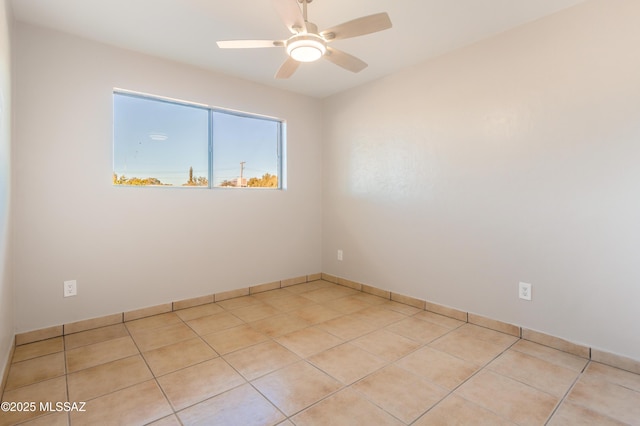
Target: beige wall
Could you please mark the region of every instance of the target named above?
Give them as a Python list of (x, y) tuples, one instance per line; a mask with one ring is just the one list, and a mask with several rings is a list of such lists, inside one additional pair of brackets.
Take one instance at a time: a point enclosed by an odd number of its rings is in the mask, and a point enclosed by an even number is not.
[[(523, 326), (640, 360), (640, 334), (637, 327), (640, 285), (640, 2), (633, 0), (597, 0), (586, 3), (365, 86), (327, 99), (324, 105), (323, 271), (329, 273)], [(533, 302), (517, 299), (518, 281), (533, 284)], [(336, 249), (344, 249), (344, 262), (336, 261)]]
[[(640, 4), (633, 0), (595, 0), (351, 91), (319, 101), (17, 23), (15, 41), (13, 191), (15, 322), (18, 332), (319, 271), (329, 273), (516, 324), (640, 360), (640, 339), (635, 326), (640, 289), (638, 264), (640, 233), (640, 120), (640, 49)], [(111, 187), (111, 88), (119, 87), (288, 119), (288, 191), (182, 191), (178, 189), (120, 188)], [(4, 261), (0, 298), (2, 346), (13, 332), (6, 232), (0, 242)], [(533, 302), (517, 300), (517, 281), (533, 283)], [(62, 280), (78, 279), (78, 297), (62, 299)], [(1, 141), (2, 153), (9, 152), (8, 132)], [(6, 200), (0, 214), (6, 228), (8, 213)], [(344, 262), (336, 261), (336, 249), (344, 249)]]
[[(14, 184), (16, 328), (19, 332), (302, 275), (320, 272), (321, 260), (321, 142), (320, 101), (96, 43), (36, 27), (16, 23)], [(177, 188), (125, 188), (112, 186), (112, 89), (116, 87), (287, 119), (288, 183), (286, 191), (185, 190)], [(78, 281), (78, 297), (62, 298), (63, 280)]]
[(0, 4), (0, 382), (2, 377), (14, 336), (14, 310), (11, 253), (10, 247), (11, 243), (11, 142), (11, 76), (10, 21), (11, 11), (7, 0), (2, 0)]

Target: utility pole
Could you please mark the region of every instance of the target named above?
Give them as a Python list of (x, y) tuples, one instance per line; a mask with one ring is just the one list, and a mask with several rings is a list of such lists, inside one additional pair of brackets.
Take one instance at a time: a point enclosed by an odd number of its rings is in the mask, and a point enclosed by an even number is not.
[(247, 163), (243, 161), (244, 162), (240, 162), (240, 187), (244, 186), (243, 179), (243, 175), (244, 165)]

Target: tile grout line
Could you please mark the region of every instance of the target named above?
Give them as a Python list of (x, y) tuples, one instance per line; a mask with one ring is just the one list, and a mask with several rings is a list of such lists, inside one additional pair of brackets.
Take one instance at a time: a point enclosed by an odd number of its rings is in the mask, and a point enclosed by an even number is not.
[[(279, 411), (282, 412), (272, 402), (256, 389), (251, 382), (247, 379), (232, 365), (225, 359), (223, 354), (219, 353), (209, 342), (204, 339), (202, 335), (195, 330), (184, 320), (176, 314), (180, 321), (196, 334), (199, 340), (200, 340), (217, 354), (217, 358), (219, 358), (239, 375), (245, 382), (236, 386), (234, 386), (216, 395), (214, 395), (201, 401), (198, 401), (179, 410), (175, 408), (169, 399), (164, 390), (158, 381), (158, 378), (153, 371), (142, 354), (142, 352), (140, 352), (156, 382), (170, 406), (173, 412), (173, 414), (181, 424), (183, 424), (178, 414), (180, 412), (186, 410), (199, 404), (217, 397), (245, 385), (250, 385), (272, 405)], [(178, 369), (165, 374), (164, 376), (171, 374), (202, 364), (211, 360), (210, 359)], [(240, 320), (245, 324), (248, 325), (244, 320), (232, 314), (230, 309), (225, 308), (224, 306), (218, 305), (227, 313), (231, 314)], [(233, 328), (233, 326), (219, 331), (223, 331)], [(282, 413), (286, 420), (289, 418), (283, 413)], [(220, 302), (214, 302), (211, 304), (216, 304)], [(161, 420), (159, 418), (153, 421)], [(249, 297), (250, 295), (241, 297)], [(213, 334), (217, 332), (208, 333)], [(255, 346), (255, 344), (249, 346)]]
[(564, 403), (567, 397), (582, 377), (584, 373), (592, 361), (589, 357), (584, 367), (579, 371), (571, 385), (560, 399), (545, 422), (546, 426), (553, 418), (562, 404)]
[[(252, 287), (260, 287), (266, 284), (263, 284), (219, 293), (222, 294), (236, 291), (247, 290), (247, 294), (231, 297), (233, 298), (252, 295), (280, 289), (284, 289), (297, 285), (306, 284), (323, 281), (354, 290), (363, 294), (367, 294), (373, 296), (382, 297), (374, 293), (376, 291), (367, 291), (367, 289), (381, 291), (379, 292), (389, 293), (389, 298), (381, 297), (384, 299), (394, 301), (392, 295), (396, 294), (390, 291), (382, 290), (376, 287), (360, 283), (332, 275), (323, 273), (315, 273), (279, 281), (279, 287), (267, 290), (252, 293), (251, 291)], [(469, 319), (470, 313), (446, 306), (416, 298), (407, 295), (408, 298), (418, 301), (434, 305), (448, 310), (452, 310), (464, 314), (464, 322), (469, 323)], [(520, 338), (527, 340), (550, 347), (554, 349), (573, 354), (573, 352), (548, 344), (539, 342), (534, 340), (524, 339), (524, 335), (525, 328), (520, 326), (519, 329)], [(426, 306), (420, 310), (434, 313), (448, 317), (460, 320), (460, 319), (452, 315), (439, 312), (436, 310), (430, 309)], [(635, 372), (620, 366), (617, 362), (601, 362), (606, 365), (623, 370)], [(593, 348), (580, 345), (589, 351), (586, 359), (591, 359)], [(288, 281), (295, 281), (300, 279), (305, 277), (305, 280), (283, 286), (283, 282)], [(171, 305), (171, 310), (168, 312), (175, 312), (174, 308), (174, 304), (182, 301), (175, 301), (167, 303)], [(563, 340), (554, 336), (539, 332), (536, 332), (548, 337)], [(27, 334), (48, 329), (33, 330), (32, 332), (26, 332), (20, 334)], [(124, 322), (126, 312), (117, 313), (122, 315), (122, 322)], [(65, 323), (59, 326), (62, 327), (62, 336), (64, 336)], [(414, 306), (409, 303), (395, 300), (398, 303), (402, 303), (410, 306)], [(503, 331), (492, 328), (488, 326), (482, 325), (483, 327), (502, 332)], [(215, 298), (216, 294), (213, 294), (213, 303), (216, 302)], [(14, 339), (14, 345), (17, 341), (18, 334)], [(491, 320), (500, 323), (502, 322), (498, 320)], [(93, 319), (83, 320), (84, 321), (89, 321)], [(149, 308), (141, 308), (141, 310), (147, 309)], [(141, 319), (146, 317), (136, 318), (137, 319)], [(52, 326), (51, 328), (58, 327), (58, 326)], [(50, 336), (49, 338), (54, 337), (58, 337), (56, 336)], [(507, 323), (503, 323), (509, 325), (514, 325)], [(207, 297), (208, 295), (200, 297)], [(572, 342), (567, 342), (572, 344)]]
[[(182, 424), (177, 415), (176, 411), (168, 397), (158, 381), (158, 379), (145, 358), (141, 349), (128, 328), (125, 321), (122, 322), (128, 335), (133, 342), (135, 346), (138, 351), (138, 354), (145, 364), (151, 374), (156, 385), (160, 390), (167, 403), (171, 409), (173, 414), (178, 420)], [(150, 421), (149, 423), (152, 423), (161, 419), (168, 416), (164, 416)], [(124, 389), (139, 385), (140, 383), (144, 383), (144, 381), (124, 388)], [(121, 390), (116, 390), (109, 393), (107, 395), (120, 391)], [(178, 317), (180, 320), (182, 319)]]
[[(64, 364), (65, 373), (64, 378), (65, 376), (65, 385), (67, 401), (70, 401), (69, 384), (69, 374), (67, 362), (67, 345), (64, 333), (64, 326), (63, 329), (63, 334), (61, 338), (63, 342)], [(71, 412), (66, 413), (67, 420), (69, 425), (72, 425), (71, 418)]]
[[(250, 380), (246, 379), (236, 368), (231, 365), (221, 353), (217, 355), (238, 374), (244, 379), (244, 383), (226, 390), (218, 394), (197, 402), (179, 411), (181, 411), (198, 404), (209, 400), (238, 388), (246, 384), (250, 384), (252, 388), (268, 401), (273, 406), (287, 419), (291, 421), (291, 418), (344, 390), (351, 389), (353, 385), (363, 380), (381, 370), (389, 366), (421, 349), (428, 347), (433, 343), (463, 326), (464, 322), (449, 330), (444, 334), (426, 343), (416, 342), (421, 344), (415, 349), (396, 360), (390, 361), (384, 360), (385, 364), (379, 368), (363, 377), (349, 384), (344, 384), (339, 380), (336, 379), (342, 386), (338, 389), (312, 404), (289, 416), (284, 413), (272, 402), (257, 389)], [(449, 392), (437, 402), (421, 414), (414, 420), (411, 423), (415, 422), (448, 398), (463, 385), (469, 381), (478, 374), (483, 371), (488, 371), (523, 384), (536, 390), (537, 388), (521, 381), (515, 378), (510, 377), (494, 371), (488, 368), (490, 364), (511, 349), (521, 340), (530, 341), (522, 338), (522, 328), (520, 328), (520, 336), (513, 336), (516, 340), (488, 361), (481, 365), (479, 369), (458, 385)], [(578, 373), (572, 384), (564, 394), (559, 399), (553, 410), (545, 422), (545, 424), (549, 423), (555, 415), (573, 389), (584, 375), (585, 372), (593, 361), (589, 356), (585, 365)], [(345, 340), (328, 331), (329, 334), (338, 338), (342, 341), (338, 346), (343, 344), (350, 343), (364, 336), (369, 335), (378, 331), (386, 331), (390, 333), (398, 334), (394, 332), (386, 329), (392, 325), (405, 320), (405, 319), (412, 318), (420, 312), (418, 312), (411, 314), (406, 314), (399, 312), (405, 318), (401, 318), (379, 327), (362, 335)], [(178, 417), (178, 413), (173, 407), (164, 391), (158, 382), (158, 378), (151, 368), (126, 324), (126, 322), (122, 322), (128, 335), (134, 343), (139, 355), (141, 356), (147, 367), (150, 371), (157, 385), (160, 389), (166, 400), (172, 408), (172, 414), (182, 423)], [(64, 333), (61, 337), (63, 341), (65, 381), (67, 400), (69, 399), (69, 380), (68, 382), (69, 373), (67, 367), (67, 344)], [(176, 315), (182, 324), (187, 325), (188, 328), (193, 331), (200, 341), (202, 341), (216, 353), (218, 353), (203, 337), (192, 328), (180, 316)], [(319, 367), (311, 363), (308, 358), (314, 355), (307, 356), (295, 362), (303, 361), (312, 367), (326, 375), (335, 379), (332, 375), (326, 372)], [(469, 324), (503, 334), (510, 335), (509, 333), (505, 333), (483, 325), (467, 322), (465, 324)], [(242, 324), (247, 325), (253, 329), (253, 327), (247, 322), (233, 314), (232, 310), (223, 307), (224, 311), (231, 314), (242, 322)], [(282, 346), (275, 338), (265, 334), (258, 330), (255, 330), (267, 337), (270, 341)], [(365, 399), (380, 408), (386, 413), (395, 418), (397, 418), (380, 406), (371, 401), (362, 394)], [(267, 375), (286, 367), (284, 366), (253, 379), (256, 380)], [(536, 342), (531, 342), (542, 346), (549, 347), (555, 350), (566, 353), (568, 352)], [(340, 312), (340, 318), (353, 314), (355, 312), (349, 313)], [(259, 344), (258, 342), (245, 347), (235, 350), (231, 353)], [(483, 406), (482, 407), (504, 419), (504, 417)], [(338, 300), (342, 298), (349, 297), (348, 294), (331, 300)], [(316, 327), (319, 324), (311, 324), (305, 327), (306, 328)], [(443, 315), (436, 312), (421, 309), (420, 311), (432, 312), (438, 315)], [(187, 366), (175, 371), (179, 371), (193, 366)], [(534, 355), (530, 355), (538, 359), (545, 360)], [(370, 307), (362, 308), (364, 310), (377, 305), (371, 305)], [(163, 327), (163, 326), (150, 328), (150, 330)], [(135, 384), (122, 389), (130, 388), (138, 384)], [(322, 305), (322, 303), (313, 301), (317, 305)], [(278, 309), (279, 315), (285, 313)], [(66, 420), (71, 421), (69, 413)], [(168, 416), (164, 416), (151, 422), (159, 420)], [(421, 320), (432, 324), (436, 324), (426, 320)], [(317, 353), (321, 353), (332, 348), (329, 348)], [(353, 389), (353, 391), (361, 395), (357, 390)], [(428, 378), (422, 378), (432, 383)], [(117, 391), (113, 391), (106, 394), (108, 395)], [(431, 349), (443, 352), (435, 348), (431, 348)], [(368, 353), (370, 353), (375, 356), (377, 355), (365, 350)], [(461, 359), (454, 355), (448, 354), (459, 359)], [(232, 326), (226, 329), (234, 328)], [(162, 315), (167, 313), (165, 313), (156, 315)], [(408, 338), (409, 339), (415, 341), (414, 339)], [(41, 417), (47, 416), (46, 415), (40, 416)], [(351, 287), (345, 286), (343, 286), (349, 288)], [(478, 337), (472, 337), (475, 339)], [(216, 302), (211, 302), (215, 304)], [(202, 363), (197, 363), (197, 365)], [(246, 296), (250, 297), (251, 295)], [(401, 335), (399, 336), (406, 337)]]
[[(463, 322), (442, 335), (434, 339), (427, 343), (420, 342), (405, 336), (400, 335), (386, 328), (392, 325), (412, 317), (424, 310), (420, 310), (420, 311), (410, 315), (404, 314), (405, 318), (401, 318), (355, 338), (353, 338), (342, 343), (345, 344), (364, 336), (372, 334), (378, 331), (386, 331), (411, 340), (419, 344), (419, 346), (403, 355), (399, 358), (391, 361), (382, 358), (363, 348), (366, 352), (383, 360), (385, 364), (379, 368), (360, 378), (351, 384), (345, 385), (340, 389), (326, 396), (320, 400), (294, 414), (294, 416), (318, 404), (333, 395), (345, 389), (351, 389), (352, 386), (360, 382), (382, 370), (396, 364), (399, 361), (424, 348), (429, 347), (430, 344), (469, 323), (460, 321)], [(436, 406), (450, 395), (460, 386), (470, 379), (486, 367), (489, 363), (512, 347), (519, 340), (517, 340), (510, 345), (488, 362), (472, 375), (447, 394), (431, 407), (421, 414), (414, 420), (410, 423), (413, 423), (423, 416), (429, 411)], [(379, 408), (384, 412), (402, 423), (406, 423), (391, 413), (364, 394), (355, 389), (352, 390), (370, 403)], [(317, 369), (333, 378), (331, 375), (313, 364), (306, 358), (303, 359)], [(446, 389), (426, 378), (420, 378), (439, 388)], [(456, 356), (444, 352), (442, 352), (461, 360), (466, 361)], [(439, 325), (432, 322), (425, 320), (420, 320), (432, 324)], [(395, 366), (405, 371), (409, 371), (397, 365)], [(430, 348), (441, 352), (440, 350), (434, 348)], [(374, 307), (378, 305), (370, 305)], [(495, 330), (491, 331), (500, 332)]]
[[(487, 368), (491, 363), (512, 348), (519, 340), (519, 339), (509, 345), (495, 356), (485, 363), (480, 366), (476, 371), (456, 386), (439, 401), (419, 416), (417, 420), (422, 417), (446, 399), (453, 395), (457, 390)], [(495, 412), (487, 407), (482, 406), (474, 402), (466, 400), (466, 398), (456, 395), (455, 395), (469, 402), (485, 409), (489, 411), (497, 416), (510, 422), (512, 421)], [(438, 349), (429, 347), (432, 349), (449, 355), (466, 362), (469, 362), (447, 352)], [(427, 346), (444, 336), (444, 335), (425, 345)], [(458, 330), (462, 325), (455, 329), (450, 331)], [(500, 333), (500, 331), (492, 330)]]

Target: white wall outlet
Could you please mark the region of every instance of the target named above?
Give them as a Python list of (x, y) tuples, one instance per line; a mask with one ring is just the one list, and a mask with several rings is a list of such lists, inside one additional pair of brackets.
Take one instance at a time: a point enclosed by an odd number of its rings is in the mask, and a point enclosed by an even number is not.
[(69, 281), (64, 281), (63, 286), (63, 296), (65, 297), (76, 296), (77, 294), (77, 284), (76, 280), (67, 280)]
[(337, 260), (339, 261), (343, 261), (343, 250), (339, 249), (337, 251)]
[(525, 300), (531, 301), (532, 299), (532, 285), (529, 283), (520, 282), (519, 285), (519, 298)]

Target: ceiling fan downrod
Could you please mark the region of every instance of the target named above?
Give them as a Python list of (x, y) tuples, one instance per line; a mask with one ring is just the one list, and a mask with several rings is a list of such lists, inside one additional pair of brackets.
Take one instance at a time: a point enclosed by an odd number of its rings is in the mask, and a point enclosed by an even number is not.
[(303, 6), (303, 17), (305, 22), (308, 22), (307, 15), (307, 8), (308, 4), (312, 2), (314, 0), (298, 0)]

